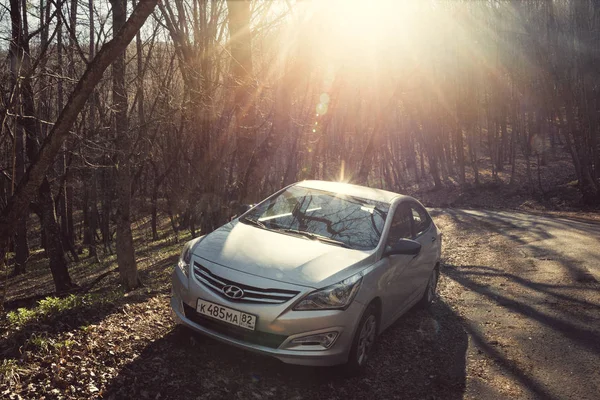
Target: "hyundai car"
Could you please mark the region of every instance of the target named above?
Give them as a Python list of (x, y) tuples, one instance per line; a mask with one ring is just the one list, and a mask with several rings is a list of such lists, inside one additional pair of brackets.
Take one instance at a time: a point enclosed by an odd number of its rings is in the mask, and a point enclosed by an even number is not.
[(410, 196), (347, 183), (320, 181), (303, 181), (283, 188), (216, 230), (186, 243), (172, 276), (171, 309), (176, 322), (195, 331), (234, 346), (275, 357), (286, 363), (315, 366), (345, 364), (349, 371), (360, 372), (366, 365), (378, 335), (414, 305), (426, 307), (434, 301), (440, 271), (441, 233), (422, 204)]

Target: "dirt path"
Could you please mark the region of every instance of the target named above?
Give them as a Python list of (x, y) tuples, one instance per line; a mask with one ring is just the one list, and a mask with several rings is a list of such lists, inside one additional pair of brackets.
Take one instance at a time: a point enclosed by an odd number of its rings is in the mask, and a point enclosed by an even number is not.
[[(597, 281), (599, 225), (512, 213), (445, 210), (434, 212), (434, 218), (444, 232), (444, 267), (440, 287), (440, 297), (429, 311), (411, 311), (380, 336), (380, 341), (366, 373), (359, 378), (349, 379), (340, 374), (339, 368), (308, 368), (285, 365), (276, 360), (245, 352), (175, 327), (169, 316), (166, 281), (151, 295), (132, 295), (127, 304), (119, 304), (86, 317), (85, 325), (70, 324), (63, 320), (52, 322), (53, 332), (44, 333), (44, 345), (21, 342), (6, 355), (19, 360), (16, 376), (0, 381), (0, 398), (20, 398), (187, 399), (500, 399), (508, 398), (555, 399), (596, 399), (600, 390), (600, 286)], [(14, 335), (0, 342), (0, 353), (11, 349), (3, 345), (17, 341)]]
[(600, 288), (597, 282), (600, 259), (600, 225), (565, 219), (551, 218), (518, 213), (447, 210), (436, 213), (436, 220), (445, 232), (445, 274), (449, 281), (443, 297), (461, 317), (469, 337), (466, 398), (501, 398), (505, 397), (559, 399), (597, 399), (600, 389)]

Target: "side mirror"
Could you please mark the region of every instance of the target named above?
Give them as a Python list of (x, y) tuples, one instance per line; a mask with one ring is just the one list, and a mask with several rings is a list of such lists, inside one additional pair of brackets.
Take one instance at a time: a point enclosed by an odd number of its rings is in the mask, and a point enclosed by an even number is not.
[(395, 243), (391, 245), (386, 246), (386, 249), (384, 253), (384, 257), (392, 255), (418, 255), (421, 249), (421, 244), (416, 241), (408, 239), (401, 239)]

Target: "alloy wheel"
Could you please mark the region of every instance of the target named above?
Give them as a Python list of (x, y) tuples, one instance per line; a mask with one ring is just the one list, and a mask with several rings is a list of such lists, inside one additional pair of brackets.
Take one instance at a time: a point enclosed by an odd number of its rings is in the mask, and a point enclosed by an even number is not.
[(427, 302), (430, 303), (434, 300), (437, 287), (437, 285), (439, 277), (439, 272), (437, 268), (434, 268), (428, 287), (427, 296)]
[(357, 360), (358, 364), (362, 366), (367, 360), (369, 353), (373, 346), (375, 340), (376, 332), (376, 318), (372, 313), (366, 320), (362, 327), (360, 334), (358, 343)]

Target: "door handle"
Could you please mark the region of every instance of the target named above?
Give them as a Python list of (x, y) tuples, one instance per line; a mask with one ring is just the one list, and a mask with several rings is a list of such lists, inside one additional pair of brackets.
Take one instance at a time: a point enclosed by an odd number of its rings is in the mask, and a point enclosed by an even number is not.
[(432, 237), (431, 242), (435, 242), (437, 239), (437, 237)]

